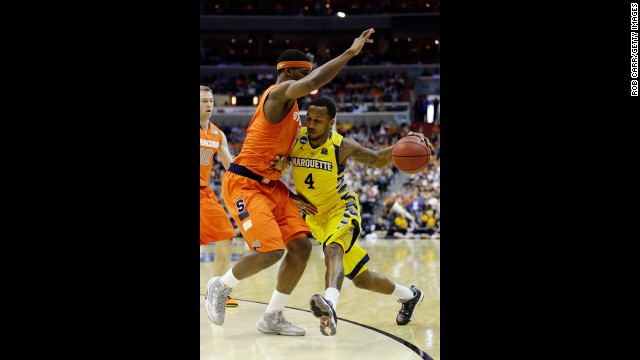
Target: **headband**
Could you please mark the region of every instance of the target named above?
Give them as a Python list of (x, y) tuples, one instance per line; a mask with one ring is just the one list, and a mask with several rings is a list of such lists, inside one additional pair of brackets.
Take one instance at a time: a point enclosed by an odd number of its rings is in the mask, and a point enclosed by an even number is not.
[(312, 66), (311, 62), (305, 61), (282, 61), (277, 64), (277, 70), (279, 70), (283, 68), (289, 68), (287, 67), (294, 68), (307, 68), (311, 70)]

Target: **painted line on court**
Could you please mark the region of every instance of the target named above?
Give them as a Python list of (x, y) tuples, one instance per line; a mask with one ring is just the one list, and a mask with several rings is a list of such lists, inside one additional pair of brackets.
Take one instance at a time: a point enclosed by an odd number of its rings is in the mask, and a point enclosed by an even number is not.
[[(415, 345), (403, 339), (379, 329), (363, 324), (359, 323), (349, 320), (338, 317), (339, 320), (363, 327), (373, 331), (377, 332), (394, 340), (402, 344), (407, 347), (420, 356), (423, 360), (434, 360), (427, 353), (419, 348)], [(269, 304), (263, 302), (241, 299), (234, 297), (234, 299), (240, 301), (256, 303), (265, 305)], [(310, 313), (312, 311), (293, 307), (285, 306), (285, 308), (297, 310), (306, 312)], [(206, 294), (199, 294), (204, 297)]]

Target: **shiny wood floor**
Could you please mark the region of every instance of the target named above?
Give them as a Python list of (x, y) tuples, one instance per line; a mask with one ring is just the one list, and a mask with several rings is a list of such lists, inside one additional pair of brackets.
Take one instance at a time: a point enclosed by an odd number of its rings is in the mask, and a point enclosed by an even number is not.
[[(356, 359), (429, 359), (440, 360), (440, 257), (439, 240), (421, 240), (405, 239), (368, 241), (360, 238), (359, 244), (368, 251), (371, 258), (368, 264), (370, 270), (383, 274), (392, 280), (406, 286), (414, 285), (425, 293), (424, 302), (417, 307), (413, 321), (401, 327), (394, 322), (400, 306), (395, 297), (376, 293), (356, 288), (349, 279), (345, 279), (338, 304), (337, 314), (339, 319), (336, 337), (327, 337), (320, 333), (318, 320), (309, 311), (309, 297), (315, 293), (324, 294), (324, 260), (320, 245), (314, 245), (310, 260), (303, 276), (290, 298), (284, 313), (287, 320), (306, 330), (306, 336), (296, 337), (261, 334), (254, 326), (266, 308), (274, 288), (279, 263), (243, 281), (233, 289), (232, 296), (240, 302), (238, 308), (227, 308), (224, 326), (213, 325), (204, 312), (204, 296), (206, 292), (206, 284), (212, 273), (211, 253), (215, 253), (215, 245), (205, 245), (200, 267), (200, 359), (205, 360), (262, 359), (269, 360), (294, 358), (331, 360)], [(234, 246), (234, 259), (248, 249), (241, 238), (236, 238)]]

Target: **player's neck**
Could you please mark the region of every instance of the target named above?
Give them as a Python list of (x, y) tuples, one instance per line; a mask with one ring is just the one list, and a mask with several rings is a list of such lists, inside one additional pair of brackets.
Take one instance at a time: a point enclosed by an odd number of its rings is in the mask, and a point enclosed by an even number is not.
[(209, 123), (210, 123), (209, 119), (206, 119), (202, 120), (201, 118), (200, 123), (200, 125), (203, 130), (207, 131), (209, 128)]
[(328, 137), (324, 137), (324, 139), (318, 139), (317, 141), (311, 140), (309, 142), (310, 147), (313, 149), (315, 149), (321, 146), (326, 142)]

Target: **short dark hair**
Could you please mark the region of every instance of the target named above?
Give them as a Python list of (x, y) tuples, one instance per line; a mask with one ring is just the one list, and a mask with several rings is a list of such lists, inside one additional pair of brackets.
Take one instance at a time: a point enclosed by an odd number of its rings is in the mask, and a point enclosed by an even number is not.
[[(279, 63), (283, 61), (306, 61), (311, 63), (311, 61), (307, 55), (303, 52), (299, 50), (293, 49), (288, 49), (281, 53), (280, 57), (279, 57), (277, 62)], [(278, 70), (278, 74), (280, 74), (283, 70), (284, 72), (284, 67), (283, 69)]]
[(333, 101), (328, 98), (324, 97), (319, 97), (314, 99), (308, 104), (307, 109), (311, 106), (326, 107), (328, 111), (330, 118), (330, 119), (334, 119), (336, 115), (336, 107)]

